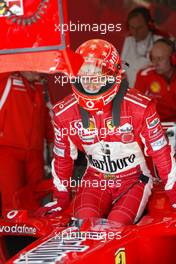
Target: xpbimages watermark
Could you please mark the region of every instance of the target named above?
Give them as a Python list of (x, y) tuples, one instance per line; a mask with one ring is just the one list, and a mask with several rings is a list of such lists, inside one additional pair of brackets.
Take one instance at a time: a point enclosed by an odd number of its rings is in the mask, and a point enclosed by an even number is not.
[(59, 234), (59, 238), (63, 241), (76, 240), (100, 240), (101, 242), (105, 242), (109, 240), (119, 240), (122, 238), (121, 233), (120, 231), (115, 232), (111, 231), (91, 231), (74, 231), (70, 229), (71, 230), (67, 229), (66, 230), (62, 232)]
[(79, 19), (76, 24), (75, 22), (69, 21), (69, 23), (59, 24), (55, 24), (55, 31), (57, 32), (61, 32), (62, 35), (65, 32), (89, 32), (93, 31), (94, 32), (98, 32), (103, 35), (105, 35), (110, 32), (118, 32), (122, 30), (122, 24), (120, 23), (116, 24), (110, 23), (100, 23), (102, 24), (94, 23), (93, 24), (87, 23), (80, 23)]
[(77, 180), (71, 178), (68, 180), (61, 180), (61, 185), (65, 187), (63, 188), (71, 188), (75, 187), (88, 188), (97, 188), (102, 190), (106, 190), (108, 188), (120, 188), (121, 186), (121, 179), (116, 178), (116, 176), (109, 174), (104, 174), (104, 178), (106, 179), (101, 179), (97, 180), (95, 179), (91, 180), (87, 179), (82, 179), (82, 180), (78, 182)]
[(112, 83), (117, 82), (115, 83), (120, 84), (121, 82), (121, 76), (114, 76), (110, 75), (104, 76), (93, 76), (95, 77), (89, 76), (74, 76), (70, 74), (68, 75), (56, 75), (54, 76), (55, 80), (54, 79), (55, 84), (60, 84), (62, 86), (68, 83), (73, 84), (78, 83), (82, 83), (89, 84), (89, 83), (94, 84), (98, 84), (105, 85), (108, 81), (108, 83)]

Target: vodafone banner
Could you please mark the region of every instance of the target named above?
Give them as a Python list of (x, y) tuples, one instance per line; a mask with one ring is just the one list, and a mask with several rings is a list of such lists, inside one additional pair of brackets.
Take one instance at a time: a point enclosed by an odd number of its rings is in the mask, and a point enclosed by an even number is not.
[[(69, 49), (69, 32), (62, 30), (64, 24), (68, 24), (66, 0), (0, 0), (0, 66), (0, 72), (24, 70), (28, 70), (52, 73), (60, 71), (63, 72), (71, 73), (75, 71), (82, 61), (76, 54)], [(70, 61), (77, 61), (77, 65), (74, 66), (70, 64)]]

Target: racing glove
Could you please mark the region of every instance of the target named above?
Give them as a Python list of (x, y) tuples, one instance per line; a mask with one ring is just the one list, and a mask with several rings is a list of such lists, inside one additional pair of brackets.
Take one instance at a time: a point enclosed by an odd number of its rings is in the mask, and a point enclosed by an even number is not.
[(67, 191), (59, 191), (61, 192), (56, 191), (55, 190), (54, 195), (53, 201), (45, 205), (46, 208), (47, 206), (50, 212), (54, 212), (64, 210), (67, 208), (70, 202), (70, 193)]
[(59, 191), (61, 192), (55, 191), (53, 197), (53, 201), (50, 202), (46, 204), (45, 204), (44, 208), (45, 207), (47, 211), (47, 213), (51, 213), (58, 212), (65, 210), (68, 206), (70, 202), (70, 193), (67, 191)]
[(58, 216), (59, 213), (67, 208), (70, 202), (70, 196), (69, 192), (65, 191), (61, 192), (57, 192), (57, 197), (55, 194), (53, 201), (49, 202), (42, 207), (41, 207), (35, 212), (35, 216), (40, 217), (45, 217), (43, 216), (52, 217)]

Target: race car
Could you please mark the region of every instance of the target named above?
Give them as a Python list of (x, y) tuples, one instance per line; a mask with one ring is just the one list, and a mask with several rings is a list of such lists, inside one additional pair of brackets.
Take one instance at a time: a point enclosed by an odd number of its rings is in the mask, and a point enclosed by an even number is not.
[[(104, 263), (127, 264), (164, 264), (168, 263), (172, 264), (176, 263), (175, 245), (176, 239), (176, 210), (169, 204), (169, 199), (164, 191), (159, 178), (154, 178), (154, 187), (147, 207), (144, 214), (136, 224), (120, 227), (117, 222), (104, 219), (92, 218), (83, 220), (72, 217), (70, 207), (66, 211), (56, 212), (53, 213), (48, 207), (43, 207), (36, 210), (17, 210), (7, 211), (0, 220), (0, 264), (5, 263), (9, 264), (16, 263), (29, 263), (33, 264), (44, 263), (52, 264), (61, 263), (63, 264), (68, 263)], [(175, 146), (176, 127), (174, 123), (165, 123), (164, 127), (172, 145)], [(38, 194), (42, 196), (42, 192), (48, 195), (51, 188), (51, 180), (47, 179), (37, 190)], [(31, 199), (30, 190), (28, 190), (28, 194), (25, 199)], [(20, 199), (22, 193), (16, 197), (16, 200)]]
[(155, 187), (146, 211), (144, 215), (137, 224), (123, 227), (119, 227), (116, 222), (105, 219), (88, 219), (84, 220), (72, 218), (68, 211), (57, 215), (43, 214), (37, 215), (37, 211), (32, 215), (28, 215), (27, 211), (23, 210), (13, 210), (8, 212), (0, 221), (0, 231), (1, 235), (0, 242), (1, 247), (0, 262), (9, 264), (16, 263), (42, 263), (48, 263), (52, 264), (61, 263), (63, 264), (68, 263), (94, 263), (137, 264), (155, 264), (176, 263), (175, 249), (176, 231), (176, 211), (170, 207), (168, 199), (161, 187), (160, 183), (155, 183)]

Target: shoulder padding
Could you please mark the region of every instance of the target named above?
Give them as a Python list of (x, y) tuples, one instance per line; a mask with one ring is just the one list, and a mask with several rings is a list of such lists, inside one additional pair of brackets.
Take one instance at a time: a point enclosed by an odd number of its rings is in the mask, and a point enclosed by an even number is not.
[(133, 88), (131, 89), (129, 89), (124, 98), (124, 100), (125, 100), (131, 103), (132, 104), (140, 106), (144, 108), (146, 108), (149, 103), (151, 100), (150, 98), (139, 93), (140, 92)]
[(63, 99), (61, 100), (57, 103), (55, 105), (53, 108), (54, 113), (57, 115), (58, 115), (64, 112), (71, 107), (77, 103), (77, 101), (73, 94), (71, 94), (69, 95)]

